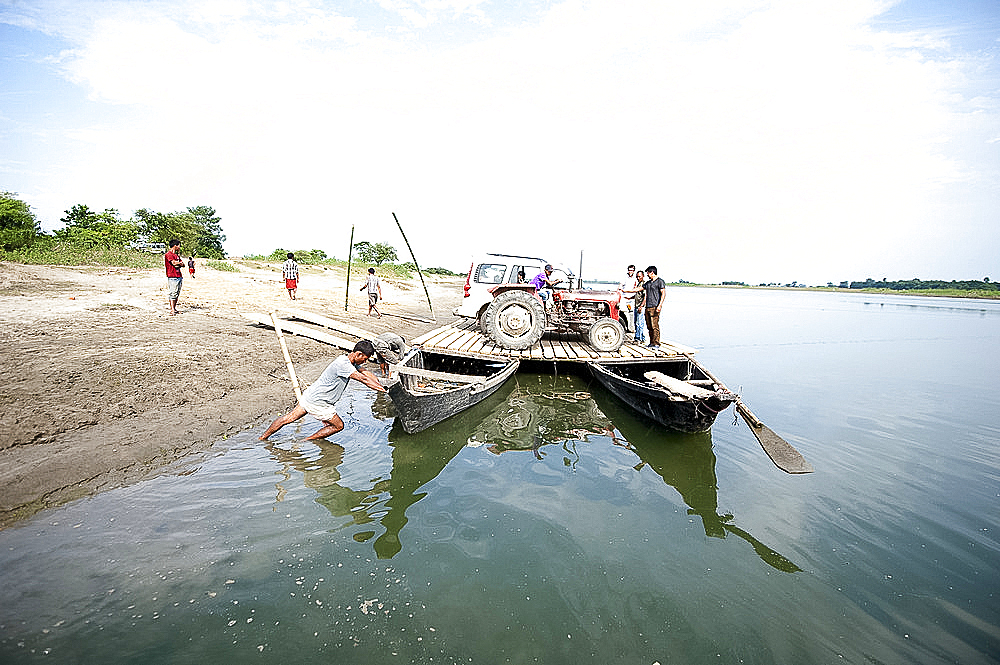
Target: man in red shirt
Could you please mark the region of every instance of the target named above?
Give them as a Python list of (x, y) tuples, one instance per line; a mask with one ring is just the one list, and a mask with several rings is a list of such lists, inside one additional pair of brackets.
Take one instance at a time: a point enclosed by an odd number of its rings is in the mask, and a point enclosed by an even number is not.
[(183, 262), (179, 255), (180, 243), (178, 239), (174, 238), (169, 241), (169, 249), (165, 255), (165, 263), (166, 275), (168, 283), (168, 297), (170, 308), (169, 314), (172, 316), (178, 314), (176, 307), (183, 280), (181, 269)]

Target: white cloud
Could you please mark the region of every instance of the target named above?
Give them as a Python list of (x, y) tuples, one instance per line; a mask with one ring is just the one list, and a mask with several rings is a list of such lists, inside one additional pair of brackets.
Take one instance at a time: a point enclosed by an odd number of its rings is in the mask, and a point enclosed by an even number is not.
[[(123, 209), (214, 205), (222, 216), (231, 252), (314, 247), (343, 256), (351, 223), (364, 239), (401, 243), (389, 212), (397, 211), (422, 264), (462, 268), (466, 254), (480, 248), (553, 255), (574, 265), (582, 248), (594, 271), (616, 274), (619, 264), (655, 262), (669, 278), (823, 281), (904, 268), (908, 253), (934, 257), (934, 221), (941, 189), (981, 179), (954, 149), (967, 110), (958, 96), (964, 64), (936, 37), (878, 32), (869, 27), (879, 3), (730, 2), (719, 4), (564, 2), (535, 17), (503, 17), (485, 2), (381, 2), (373, 11), (397, 13), (381, 23), (406, 34), (371, 30), (372, 16), (342, 16), (317, 2), (86, 3), (86, 20), (72, 21), (75, 4), (60, 7), (62, 23), (48, 25), (78, 44), (65, 65), (71, 76), (101, 101), (119, 106), (120, 119), (73, 132), (88, 148), (61, 186), (59, 210), (78, 202), (109, 201)], [(997, 118), (989, 97), (977, 111)], [(423, 29), (438, 30), (434, 41), (421, 40)], [(918, 241), (900, 250), (900, 240)]]

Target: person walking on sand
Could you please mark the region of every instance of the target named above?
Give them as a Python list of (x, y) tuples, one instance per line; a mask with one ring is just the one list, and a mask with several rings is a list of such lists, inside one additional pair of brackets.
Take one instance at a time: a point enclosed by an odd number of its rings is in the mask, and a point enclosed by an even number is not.
[(181, 272), (181, 268), (184, 264), (179, 254), (180, 246), (180, 241), (175, 238), (169, 240), (169, 249), (165, 255), (165, 266), (168, 285), (167, 293), (169, 304), (169, 316), (178, 315), (177, 307), (177, 303), (181, 289), (183, 277)]
[(294, 253), (290, 252), (286, 254), (288, 259), (284, 262), (282, 270), (285, 281), (285, 286), (288, 292), (290, 299), (295, 300), (296, 296), (297, 284), (299, 277), (298, 265), (294, 258)]
[(660, 349), (660, 338), (659, 317), (665, 297), (665, 281), (657, 276), (657, 267), (650, 265), (645, 271), (647, 279), (644, 284), (645, 294), (645, 319), (650, 336), (649, 348), (655, 350)]
[(362, 285), (359, 290), (363, 290), (367, 289), (369, 307), (368, 316), (372, 316), (373, 314), (379, 318), (382, 316), (377, 307), (378, 300), (382, 298), (382, 295), (380, 282), (375, 273), (375, 268), (371, 266), (368, 270), (368, 275), (366, 283)]
[(262, 442), (286, 425), (297, 421), (308, 413), (322, 422), (323, 426), (305, 440), (323, 439), (344, 429), (344, 423), (334, 408), (351, 378), (380, 393), (385, 391), (378, 379), (372, 372), (365, 370), (361, 367), (376, 352), (371, 341), (361, 340), (354, 347), (353, 351), (339, 356), (329, 364), (318, 380), (303, 392), (296, 407), (288, 413), (274, 420), (259, 438)]
[(190, 256), (187, 265), (189, 274), (193, 279), (195, 275), (195, 261), (193, 256)]

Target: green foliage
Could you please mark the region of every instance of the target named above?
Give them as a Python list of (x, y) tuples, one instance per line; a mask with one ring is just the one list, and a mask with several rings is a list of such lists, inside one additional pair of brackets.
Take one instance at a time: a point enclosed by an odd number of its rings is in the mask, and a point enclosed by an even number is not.
[(0, 249), (10, 251), (31, 245), (41, 233), (39, 222), (27, 203), (16, 198), (16, 194), (4, 191), (0, 193)]
[[(292, 252), (294, 254), (296, 262), (302, 264), (316, 264), (321, 263), (328, 258), (326, 252), (317, 248), (310, 250), (296, 250)], [(246, 257), (252, 259), (280, 262), (284, 262), (287, 258), (289, 250), (278, 248), (271, 253), (268, 257)]]
[[(438, 267), (422, 269), (423, 274), (447, 276), (465, 276), (464, 272), (461, 274), (453, 272), (447, 269)], [(400, 267), (412, 272), (417, 272), (417, 266), (413, 261), (399, 264)]]
[(190, 207), (184, 212), (163, 213), (142, 209), (135, 211), (134, 218), (138, 226), (139, 234), (151, 242), (169, 243), (170, 238), (178, 238), (181, 242), (181, 252), (186, 255), (217, 259), (224, 259), (225, 255), (222, 247), (225, 237), (221, 231), (220, 218), (216, 216), (213, 208), (207, 206)]
[(61, 220), (64, 224), (63, 228), (55, 231), (53, 235), (58, 240), (77, 244), (86, 247), (101, 247), (107, 249), (126, 246), (138, 239), (138, 229), (134, 222), (121, 220), (118, 210), (108, 209), (101, 213), (92, 212), (86, 205), (78, 204), (72, 207)]
[(392, 246), (385, 243), (371, 243), (367, 241), (361, 241), (353, 245), (354, 250), (357, 254), (358, 260), (363, 263), (371, 263), (377, 266), (387, 262), (399, 260), (396, 251)]
[(916, 279), (891, 281), (884, 278), (878, 281), (869, 278), (862, 282), (858, 281), (849, 283), (849, 289), (874, 289), (898, 291), (924, 291), (947, 290), (993, 292), (1000, 291), (1000, 284), (991, 282), (988, 278), (982, 281), (974, 280), (960, 281), (924, 280)]
[(10, 251), (0, 251), (0, 260), (26, 264), (47, 265), (81, 266), (94, 265), (126, 267), (141, 269), (163, 268), (163, 255), (145, 253), (125, 247), (113, 247), (87, 246), (71, 242), (59, 241), (47, 236), (39, 236), (33, 244)]
[(187, 212), (193, 216), (196, 224), (201, 230), (194, 252), (195, 256), (221, 259), (225, 257), (223, 246), (226, 236), (222, 233), (221, 218), (217, 216), (216, 211), (210, 206), (187, 207)]
[(228, 262), (219, 260), (209, 260), (204, 264), (208, 267), (216, 270), (232, 272), (239, 272), (240, 269), (236, 266)]

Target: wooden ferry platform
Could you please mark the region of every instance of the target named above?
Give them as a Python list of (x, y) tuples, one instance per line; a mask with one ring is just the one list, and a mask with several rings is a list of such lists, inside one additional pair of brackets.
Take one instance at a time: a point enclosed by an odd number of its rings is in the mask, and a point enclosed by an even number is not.
[[(572, 333), (547, 334), (531, 348), (523, 350), (511, 350), (495, 345), (480, 331), (477, 320), (460, 319), (449, 324), (435, 328), (406, 341), (409, 346), (419, 346), (436, 352), (479, 359), (516, 359), (524, 361), (546, 361), (574, 363), (597, 361), (604, 363), (618, 363), (645, 362), (673, 358), (685, 354), (694, 354), (696, 349), (674, 342), (662, 341), (660, 350), (653, 350), (643, 345), (627, 342), (616, 352), (600, 352), (589, 345), (583, 335)], [(359, 339), (374, 339), (375, 333), (317, 313), (301, 309), (285, 308), (276, 312), (284, 333), (308, 337), (349, 351)], [(243, 313), (244, 317), (258, 325), (273, 326), (270, 315), (262, 313)]]
[(503, 348), (493, 343), (480, 331), (477, 321), (470, 319), (463, 319), (458, 322), (434, 329), (408, 342), (411, 346), (420, 346), (428, 350), (476, 358), (511, 358), (530, 361), (581, 362), (599, 361), (603, 363), (649, 361), (658, 360), (697, 352), (693, 348), (672, 342), (661, 342), (660, 350), (653, 350), (641, 344), (626, 343), (616, 352), (599, 352), (588, 344), (582, 335), (573, 333), (546, 334), (539, 343), (526, 350), (512, 350)]

